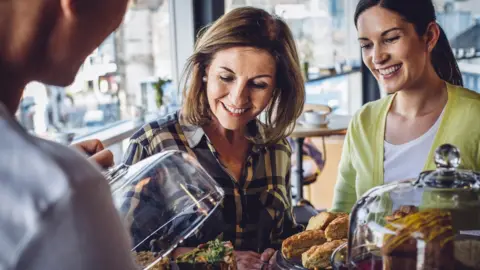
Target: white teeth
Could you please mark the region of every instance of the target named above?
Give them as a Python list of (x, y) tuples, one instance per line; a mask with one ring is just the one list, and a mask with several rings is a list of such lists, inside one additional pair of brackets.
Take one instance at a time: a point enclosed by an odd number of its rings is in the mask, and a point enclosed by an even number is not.
[(248, 110), (249, 109), (244, 108), (246, 109), (239, 109), (228, 106), (224, 104), (223, 104), (226, 109), (230, 112), (236, 114), (241, 114)]
[(378, 70), (381, 75), (389, 75), (397, 71), (401, 66), (402, 65), (397, 65), (384, 69), (378, 69)]

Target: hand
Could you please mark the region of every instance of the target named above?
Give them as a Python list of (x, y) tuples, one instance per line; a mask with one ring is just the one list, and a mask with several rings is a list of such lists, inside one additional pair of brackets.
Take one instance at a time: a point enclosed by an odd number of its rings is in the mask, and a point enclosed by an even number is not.
[(113, 153), (109, 150), (104, 148), (104, 145), (98, 140), (94, 139), (80, 142), (72, 145), (71, 146), (85, 153), (90, 156), (89, 160), (96, 162), (100, 166), (104, 168), (110, 167), (114, 165), (114, 160)]
[(262, 269), (263, 263), (261, 259), (260, 258), (260, 254), (257, 253), (252, 251), (235, 251), (235, 255), (237, 263), (237, 266), (238, 270), (243, 270)]
[(276, 252), (279, 252), (271, 248), (267, 248), (261, 255), (261, 260), (264, 264), (268, 264), (267, 270), (268, 269), (274, 269), (274, 266), (276, 266)]

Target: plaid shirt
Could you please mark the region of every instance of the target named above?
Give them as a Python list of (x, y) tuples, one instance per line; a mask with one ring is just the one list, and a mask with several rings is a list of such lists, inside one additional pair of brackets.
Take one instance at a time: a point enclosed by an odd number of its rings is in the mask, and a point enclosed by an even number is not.
[[(219, 159), (216, 151), (201, 127), (189, 124), (178, 112), (145, 125), (142, 129), (132, 136), (130, 145), (125, 156), (125, 164), (133, 164), (147, 157), (165, 150), (179, 150), (184, 151), (195, 157), (204, 168), (225, 191), (225, 196), (220, 214), (215, 218), (210, 218), (207, 222), (196, 234), (185, 242), (184, 246), (194, 246), (216, 238), (232, 242), (237, 250), (252, 250), (261, 252), (268, 247), (279, 248), (282, 240), (300, 231), (302, 226), (296, 224), (293, 217), (291, 201), (290, 171), (291, 163), (291, 148), (287, 141), (283, 140), (275, 144), (265, 145), (262, 140), (264, 132), (263, 125), (258, 121), (249, 123), (249, 129), (252, 136), (257, 138), (250, 151), (245, 164), (240, 181), (235, 181), (230, 175)], [(150, 193), (147, 187), (153, 185), (140, 182), (133, 190), (132, 197), (141, 198), (138, 193)], [(132, 208), (142, 207), (141, 201), (131, 205)], [(134, 213), (135, 209), (130, 209), (127, 213)]]

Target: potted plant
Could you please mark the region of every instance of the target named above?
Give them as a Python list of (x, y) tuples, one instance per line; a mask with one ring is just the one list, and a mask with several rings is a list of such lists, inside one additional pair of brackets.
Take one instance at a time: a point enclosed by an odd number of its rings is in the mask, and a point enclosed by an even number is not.
[(156, 99), (157, 107), (160, 108), (163, 106), (164, 102), (164, 87), (166, 84), (171, 82), (171, 80), (169, 79), (159, 78), (155, 84), (154, 82), (154, 86), (156, 93)]

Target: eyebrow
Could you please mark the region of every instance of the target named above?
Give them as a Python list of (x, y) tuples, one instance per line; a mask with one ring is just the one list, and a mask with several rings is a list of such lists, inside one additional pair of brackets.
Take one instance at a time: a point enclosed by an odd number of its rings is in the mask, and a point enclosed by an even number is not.
[[(272, 76), (268, 74), (261, 74), (263, 75), (259, 75), (252, 78), (251, 79), (261, 78), (263, 77), (267, 77), (272, 78)], [(229, 68), (224, 66), (219, 67), (231, 73), (235, 74), (235, 72)]]
[[(382, 32), (381, 35), (382, 37), (393, 31), (400, 30), (400, 31), (403, 30), (402, 28), (398, 27), (394, 27), (392, 28), (391, 28)], [(367, 38), (363, 37), (359, 37), (358, 40), (370, 40)]]

